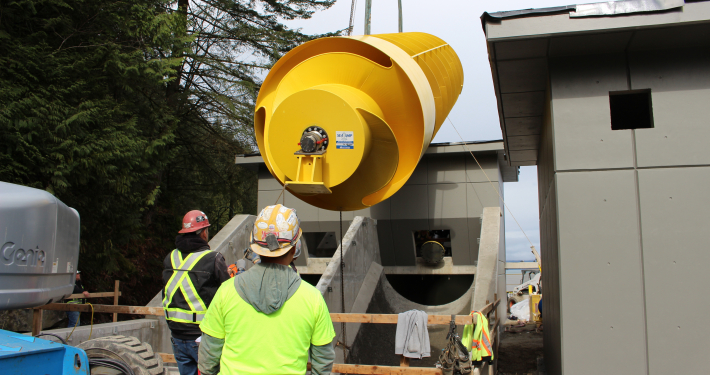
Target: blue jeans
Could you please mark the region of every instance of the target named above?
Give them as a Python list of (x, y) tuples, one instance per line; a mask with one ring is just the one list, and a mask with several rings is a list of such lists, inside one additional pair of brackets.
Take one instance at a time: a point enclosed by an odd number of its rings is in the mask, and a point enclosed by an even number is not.
[(67, 327), (69, 328), (73, 328), (80, 325), (80, 312), (78, 311), (67, 311), (68, 324)]
[(198, 371), (197, 366), (199, 344), (193, 340), (183, 340), (171, 337), (174, 355), (177, 363), (180, 375), (197, 375)]

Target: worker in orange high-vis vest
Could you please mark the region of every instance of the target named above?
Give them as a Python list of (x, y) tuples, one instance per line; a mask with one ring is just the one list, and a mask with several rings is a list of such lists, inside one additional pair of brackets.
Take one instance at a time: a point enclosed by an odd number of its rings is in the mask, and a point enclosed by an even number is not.
[(286, 374), (306, 374), (309, 353), (312, 362), (311, 374), (317, 375), (330, 373), (335, 356), (332, 343), (335, 333), (327, 306), (320, 292), (314, 287), (301, 279), (297, 272), (290, 265), (293, 259), (299, 255), (302, 232), (295, 210), (279, 205), (265, 207), (256, 219), (251, 237), (251, 250), (260, 256), (261, 261), (220, 287), (200, 326), (203, 332), (199, 353), (199, 369), (203, 375)]
[(175, 241), (176, 249), (170, 252), (164, 260), (163, 278), (165, 283), (162, 302), (167, 322), (170, 329), (174, 355), (181, 375), (197, 375), (198, 345), (196, 341), (201, 335), (200, 324), (221, 283), (230, 278), (227, 266), (222, 254), (212, 251), (208, 243), (209, 235), (208, 228), (210, 224), (205, 213), (196, 209), (184, 215), (182, 227)]

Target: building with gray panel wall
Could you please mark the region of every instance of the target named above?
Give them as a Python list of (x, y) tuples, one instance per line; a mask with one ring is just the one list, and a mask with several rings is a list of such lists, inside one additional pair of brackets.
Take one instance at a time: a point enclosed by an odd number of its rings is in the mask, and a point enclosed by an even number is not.
[[(576, 18), (573, 9), (540, 9), (514, 14), (504, 12), (482, 16), (509, 165), (537, 165), (543, 278), (544, 339), (546, 367), (550, 374), (632, 374), (709, 373), (705, 352), (710, 348), (710, 327), (696, 323), (704, 319), (705, 308), (697, 306), (697, 286), (705, 284), (704, 268), (710, 260), (707, 235), (710, 230), (710, 147), (710, 2), (670, 1), (651, 5), (668, 4), (672, 7), (661, 11)], [(614, 95), (643, 94), (650, 97), (651, 127), (625, 130), (611, 108)], [(637, 105), (625, 105), (622, 110), (639, 110)]]
[[(475, 155), (485, 173), (481, 170), (463, 144), (457, 143), (431, 144), (413, 174), (405, 185), (390, 198), (370, 208), (358, 211), (343, 212), (343, 234), (355, 216), (366, 216), (377, 220), (382, 266), (414, 266), (416, 262), (414, 236), (415, 230), (449, 230), (451, 242), (451, 257), (454, 265), (474, 265), (478, 258), (478, 239), (480, 235), (480, 218), (484, 207), (503, 206), (494, 188), (503, 193), (503, 182), (518, 181), (518, 167), (506, 164), (503, 148), (503, 141), (468, 142), (468, 147)], [(338, 236), (339, 212), (321, 209), (305, 203), (286, 190), (278, 202), (297, 209), (304, 232), (334, 232)], [(237, 164), (249, 165), (258, 170), (258, 208), (276, 203), (282, 191), (282, 185), (274, 179), (266, 167), (260, 155), (239, 155), (236, 159)], [(505, 260), (504, 245), (500, 259)]]

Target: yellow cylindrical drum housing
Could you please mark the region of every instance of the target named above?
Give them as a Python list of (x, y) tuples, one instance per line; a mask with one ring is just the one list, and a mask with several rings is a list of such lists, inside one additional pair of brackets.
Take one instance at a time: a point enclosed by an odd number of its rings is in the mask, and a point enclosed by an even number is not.
[[(455, 103), (462, 89), (463, 69), (457, 55), (450, 46), (435, 36), (423, 33), (399, 33), (364, 36), (323, 38), (311, 41), (293, 49), (276, 63), (264, 81), (256, 103), (255, 132), (259, 148), (266, 165), (277, 180), (295, 195), (310, 204), (324, 209), (348, 211), (362, 209), (387, 199), (402, 187), (413, 172), (418, 162)], [(320, 131), (318, 151), (307, 153), (299, 142), (307, 132)]]

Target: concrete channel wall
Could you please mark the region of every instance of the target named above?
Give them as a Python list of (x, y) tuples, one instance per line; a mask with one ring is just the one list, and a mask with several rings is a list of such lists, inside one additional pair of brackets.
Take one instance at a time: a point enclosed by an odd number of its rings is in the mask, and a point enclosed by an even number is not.
[[(507, 311), (507, 293), (506, 295), (504, 244), (502, 240), (504, 233), (504, 228), (502, 224), (502, 213), (500, 207), (485, 207), (483, 213), (481, 239), (478, 258), (478, 272), (474, 280), (474, 287), (475, 291), (471, 303), (471, 310), (481, 310), (489, 303), (493, 303), (498, 296), (501, 300), (498, 307), (498, 316), (504, 319)], [(481, 367), (474, 369), (474, 375), (494, 375), (496, 371), (495, 366), (490, 366), (484, 363)], [(501, 339), (500, 330), (496, 332), (490, 332), (491, 336), (495, 336), (497, 341)], [(490, 315), (492, 320), (494, 315)]]
[[(361, 287), (358, 297), (367, 296), (367, 304), (356, 303), (350, 309), (352, 313), (385, 314), (397, 314), (414, 309), (423, 311), (431, 315), (466, 315), (472, 310), (480, 310), (489, 302), (493, 302), (497, 293), (504, 300), (499, 306), (498, 316), (504, 317), (506, 312), (505, 295), (505, 260), (498, 255), (504, 250), (503, 241), (502, 215), (499, 207), (486, 207), (483, 211), (481, 227), (481, 245), (478, 255), (478, 264), (476, 276), (468, 291), (453, 302), (437, 306), (428, 306), (415, 303), (403, 297), (389, 283), (383, 271), (370, 267), (365, 281)], [(394, 354), (396, 324), (352, 324), (348, 323), (346, 329), (350, 350), (347, 362), (368, 365), (393, 366), (399, 365), (399, 357)], [(444, 325), (428, 325), (431, 356), (410, 362), (411, 367), (433, 367), (446, 343), (446, 335), (450, 327)], [(496, 374), (493, 366), (485, 365), (474, 370), (474, 374)], [(339, 281), (338, 267), (333, 261), (329, 266), (335, 269), (337, 277), (332, 278)], [(342, 348), (336, 351), (336, 361), (342, 361)], [(324, 274), (319, 287), (329, 285)], [(359, 229), (353, 225), (347, 233), (354, 233)], [(350, 255), (346, 246), (345, 252), (346, 266)], [(463, 333), (463, 326), (458, 326), (459, 335)], [(336, 331), (340, 333), (340, 324), (336, 324)], [(365, 265), (361, 263), (359, 267), (364, 270)], [(490, 332), (499, 338), (499, 333)], [(373, 238), (372, 243), (377, 243)], [(346, 281), (348, 276), (346, 269)]]
[[(380, 258), (380, 252), (377, 234), (376, 220), (359, 216), (355, 216), (341, 243), (344, 262), (344, 271), (343, 275), (344, 287), (341, 294), (341, 246), (337, 249), (316, 287), (322, 293), (331, 313), (345, 312), (350, 313), (366, 313), (374, 292), (383, 273), (383, 267), (379, 264)], [(346, 324), (344, 336), (341, 324), (335, 322), (336, 342), (346, 342), (348, 347), (352, 345), (362, 324)], [(343, 363), (343, 356), (342, 345), (336, 349), (336, 362)], [(342, 302), (344, 295), (344, 311)]]

